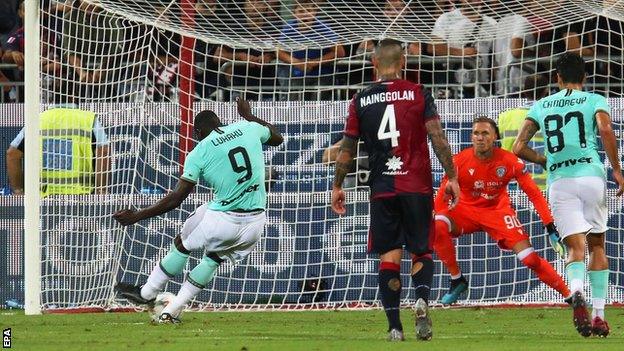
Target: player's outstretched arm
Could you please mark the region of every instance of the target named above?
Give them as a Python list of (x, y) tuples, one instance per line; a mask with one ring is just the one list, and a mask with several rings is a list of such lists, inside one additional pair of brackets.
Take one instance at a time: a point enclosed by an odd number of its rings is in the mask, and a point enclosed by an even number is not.
[(258, 123), (269, 128), (271, 132), (271, 136), (265, 144), (272, 146), (278, 146), (283, 143), (284, 139), (278, 129), (273, 125), (259, 118), (252, 114), (251, 109), (249, 102), (245, 100), (240, 98), (236, 98), (237, 106), (237, 111), (245, 120)]
[(192, 191), (195, 185), (195, 183), (188, 181), (184, 179), (180, 179), (174, 190), (153, 205), (137, 211), (129, 209), (121, 210), (115, 213), (113, 216), (119, 223), (125, 226), (127, 225), (131, 225), (141, 220), (160, 215), (178, 207), (188, 196)]
[(547, 226), (555, 221), (554, 220), (546, 199), (544, 197), (542, 192), (532, 178), (530, 173), (525, 170), (523, 165), (514, 170), (514, 174), (519, 186), (525, 193), (535, 208), (544, 225)]
[(525, 170), (524, 167), (514, 169), (514, 175), (520, 187), (527, 195), (529, 199), (533, 204), (548, 234), (550, 244), (553, 249), (561, 258), (565, 259), (566, 255), (564, 245), (562, 244), (560, 236), (554, 222), (554, 219), (547, 202), (538, 186), (535, 183), (530, 174)]
[(617, 193), (618, 197), (624, 193), (624, 178), (622, 175), (622, 171), (618, 155), (617, 142), (614, 132), (612, 128), (611, 121), (609, 114), (600, 110), (596, 115), (597, 125), (603, 146), (613, 170), (613, 176), (618, 185), (619, 189)]
[(342, 185), (345, 178), (351, 168), (353, 158), (357, 151), (357, 146), (358, 140), (345, 135), (340, 143), (340, 148), (336, 160), (336, 169), (332, 189), (331, 205), (333, 211), (341, 215), (346, 213), (345, 200), (345, 195), (342, 189)]
[(518, 136), (513, 145), (512, 150), (515, 155), (524, 160), (541, 165), (544, 168), (546, 168), (546, 157), (538, 153), (527, 145), (531, 139), (539, 129), (538, 125), (534, 121), (527, 119), (524, 123), (520, 131)]
[(441, 126), (439, 119), (435, 118), (427, 121), (426, 124), (427, 131), (432, 143), (432, 147), (446, 174), (448, 181), (444, 190), (445, 194), (445, 200), (450, 197), (451, 202), (449, 208), (455, 207), (459, 201), (460, 193), (459, 187), (457, 179), (457, 174), (453, 160), (451, 149), (445, 134)]

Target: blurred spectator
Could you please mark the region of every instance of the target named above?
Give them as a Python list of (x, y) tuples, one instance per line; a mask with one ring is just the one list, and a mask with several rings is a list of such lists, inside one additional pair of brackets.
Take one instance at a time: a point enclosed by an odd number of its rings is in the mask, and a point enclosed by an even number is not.
[[(194, 59), (198, 69), (195, 73), (195, 90), (197, 95), (201, 98), (209, 98), (216, 90), (219, 85), (219, 64), (215, 57), (215, 51), (218, 46), (207, 42), (201, 39), (196, 39), (195, 44), (195, 55)], [(203, 1), (198, 1), (195, 6), (196, 14), (198, 23), (220, 23), (219, 17), (221, 9), (217, 0), (205, 0)]]
[[(518, 2), (519, 0), (510, 1), (508, 0), (486, 0), (488, 1), (483, 1), (483, 5), (480, 9), (480, 13), (490, 17), (497, 21), (509, 14), (511, 12), (517, 12), (522, 11), (523, 7), (516, 8), (512, 2)], [(521, 0), (526, 7), (526, 3), (533, 0)]]
[[(549, 84), (547, 78), (542, 75), (533, 75), (525, 78), (522, 90), (522, 96), (530, 102), (526, 105), (521, 107), (509, 109), (501, 113), (498, 118), (498, 125), (501, 136), (501, 147), (506, 150), (511, 151), (514, 143), (525, 120), (532, 103), (548, 95), (549, 91)], [(540, 189), (545, 190), (546, 184), (547, 172), (538, 164), (531, 163), (526, 165), (528, 171), (531, 172), (533, 179)], [(541, 131), (538, 131), (530, 142), (532, 148), (538, 152), (543, 152), (544, 144), (544, 140)]]
[[(596, 71), (596, 64), (593, 59), (596, 51), (595, 38), (595, 34), (597, 26), (597, 22), (596, 18), (591, 18), (586, 20), (570, 23), (554, 29), (554, 41), (552, 44), (552, 55), (560, 54), (566, 52), (574, 52), (586, 58), (586, 84), (593, 84)], [(553, 74), (552, 81), (556, 81), (556, 75)], [(599, 67), (599, 69), (607, 69), (604, 67)]]
[(264, 16), (267, 22), (272, 24), (275, 26), (281, 25), (282, 21), (280, 12), (281, 8), (281, 0), (263, 0), (267, 5), (267, 10)]
[[(332, 92), (331, 87), (334, 83), (334, 64), (336, 59), (345, 56), (345, 51), (342, 45), (337, 43), (338, 37), (331, 28), (317, 17), (319, 9), (317, 3), (313, 0), (298, 0), (293, 12), (295, 18), (287, 22), (282, 30), (280, 42), (287, 45), (293, 45), (303, 41), (309, 42), (322, 41), (329, 41), (336, 44), (323, 49), (310, 47), (306, 49), (292, 51), (278, 50), (278, 60), (288, 65), (281, 65), (278, 71), (279, 82), (281, 89), (289, 92), (281, 95), (281, 100), (295, 100), (298, 93), (292, 91), (301, 88), (305, 90), (320, 91), (320, 96), (316, 97), (309, 94), (304, 94), (304, 99), (309, 100), (323, 99), (321, 100), (332, 100)], [(329, 87), (324, 90), (323, 86)]]
[[(178, 61), (181, 43), (181, 38), (179, 34), (155, 27), (152, 27), (152, 34), (150, 55), (155, 54), (155, 58), (150, 57), (148, 61), (150, 66), (149, 75), (151, 83), (147, 90), (148, 95), (150, 95), (154, 101), (170, 101), (177, 90), (178, 68), (179, 64)], [(156, 17), (165, 22), (169, 21), (166, 6), (156, 6)]]
[(57, 78), (62, 76), (62, 70), (63, 66), (61, 60), (61, 52), (58, 45), (58, 37), (55, 33), (43, 28), (41, 35), (41, 42), (40, 46), (41, 56), (41, 73), (45, 76), (49, 76), (52, 78)]
[[(269, 78), (275, 76), (275, 65), (266, 65), (275, 59), (275, 53), (249, 48), (244, 49), (221, 46), (216, 49), (214, 58), (220, 66), (227, 62), (233, 62), (223, 72), (228, 83), (232, 86), (243, 87), (246, 94), (245, 99), (252, 100), (258, 100), (263, 94), (256, 92), (264, 88), (274, 89), (274, 79)], [(271, 24), (267, 22), (265, 15), (270, 9), (266, 1), (246, 0), (243, 4), (242, 13), (236, 16), (239, 20), (238, 32), (257, 41), (266, 42), (261, 44), (270, 45), (270, 30)], [(240, 95), (241, 88), (234, 88), (232, 99)], [(271, 93), (265, 98), (272, 98)]]
[[(24, 29), (23, 25), (24, 15), (24, 1), (20, 0), (18, 9), (19, 25), (14, 28), (7, 36), (5, 42), (3, 42), (4, 48), (4, 53), (1, 60), (5, 63), (15, 64), (19, 71), (23, 72), (24, 68)], [(23, 81), (23, 73), (18, 77), (14, 77), (18, 80)]]
[[(16, 65), (17, 69), (9, 71), (4, 74), (0, 73), (0, 81), (5, 81), (24, 82), (24, 29), (23, 25), (24, 15), (24, 0), (19, 0), (18, 4), (17, 19), (16, 24), (13, 28), (7, 35), (3, 35), (2, 47), (3, 51), (1, 57), (3, 63)], [(13, 102), (23, 101), (23, 87), (5, 85), (3, 90), (8, 93), (8, 101)]]
[[(16, 90), (12, 83), (11, 85), (11, 80), (4, 74), (4, 70), (0, 70), (0, 90), (2, 94), (0, 97), (0, 102), (4, 102), (15, 101), (16, 99), (15, 95)], [(2, 48), (0, 46), (0, 57), (2, 57), (4, 53)]]
[[(413, 35), (412, 29), (415, 18), (415, 11), (427, 11), (426, 5), (418, 4), (415, 9), (404, 0), (383, 0), (383, 1), (360, 3), (358, 8), (354, 8), (350, 10), (366, 19), (368, 26), (388, 29), (383, 36), (401, 38)], [(355, 45), (345, 45), (346, 55), (351, 58), (349, 65), (339, 67), (347, 71), (338, 78), (342, 81), (343, 76), (347, 84), (352, 86), (370, 82), (375, 80), (375, 73), (370, 60), (379, 39), (371, 39), (362, 41)], [(419, 67), (407, 58), (403, 73), (405, 79), (415, 82), (419, 82)], [(419, 56), (421, 52), (421, 45), (417, 42), (404, 44), (405, 55)], [(334, 23), (340, 25), (342, 18), (334, 18)], [(350, 96), (357, 91), (347, 91), (346, 96)], [(346, 12), (342, 14), (348, 16)], [(350, 20), (347, 16), (346, 20)]]
[(535, 51), (536, 47), (535, 28), (532, 27), (527, 17), (529, 10), (520, 11), (506, 15), (499, 21), (497, 27), (498, 29), (497, 38), (494, 44), (494, 54), (496, 78), (495, 85), (495, 94), (501, 96), (508, 96), (516, 94), (520, 91), (524, 79), (529, 76), (535, 73)]
[(60, 35), (63, 29), (63, 25), (62, 21), (65, 13), (71, 11), (72, 7), (73, 0), (43, 0), (41, 7), (44, 10), (40, 13), (43, 18), (43, 25), (51, 31), (56, 35)]
[[(408, 12), (406, 8), (407, 4), (404, 0), (387, 0), (384, 6), (382, 21), (386, 26), (390, 26), (393, 22), (397, 26), (404, 25), (407, 21), (406, 13)], [(360, 43), (357, 49), (357, 53), (370, 53), (374, 51), (377, 41), (367, 40)], [(420, 43), (414, 42), (407, 45), (407, 55), (419, 55), (421, 50)]]
[(597, 81), (605, 85), (596, 86), (595, 90), (605, 95), (617, 97), (621, 97), (623, 93), (624, 77), (624, 22), (618, 20), (605, 17), (598, 17), (598, 29), (596, 38), (598, 58), (597, 63), (600, 70), (598, 72), (601, 76), (597, 77)]
[(595, 49), (594, 31), (595, 33), (597, 23), (594, 17), (592, 19), (584, 21), (571, 23), (558, 28), (555, 32), (555, 42), (553, 45), (553, 54), (565, 52), (573, 52), (585, 57), (593, 57)]
[[(483, 0), (460, 0), (456, 9), (442, 14), (436, 21), (432, 33), (433, 41), (428, 47), (428, 52), (435, 56), (457, 56), (462, 58), (461, 63), (450, 64), (444, 70), (454, 72), (455, 81), (461, 85), (460, 97), (470, 97), (487, 95), (489, 87), (476, 84), (490, 82), (488, 68), (490, 64), (490, 53), (496, 28), (496, 21), (480, 12), (483, 4)], [(447, 76), (442, 83), (448, 83)], [(438, 92), (438, 96), (447, 94)], [(465, 59), (476, 59), (470, 62)], [(434, 78), (439, 84), (439, 78)], [(480, 87), (476, 92), (475, 87)]]
[[(41, 99), (45, 102), (50, 102), (52, 98), (51, 93), (55, 87), (53, 85), (55, 80), (66, 76), (66, 71), (62, 62), (62, 54), (60, 34), (62, 30), (62, 18), (65, 11), (71, 9), (70, 3), (66, 5), (66, 0), (59, 1), (43, 0), (41, 7), (42, 24), (40, 35), (40, 50), (41, 88)], [(23, 42), (23, 36), (20, 40), (20, 46)]]
[(71, 4), (71, 8), (64, 13), (64, 24), (62, 36), (63, 55), (69, 67), (69, 74), (72, 79), (87, 83), (94, 83), (88, 87), (88, 94), (99, 101), (115, 95), (118, 82), (124, 80), (117, 76), (121, 72), (123, 65), (120, 61), (124, 57), (120, 54), (124, 40), (121, 29), (122, 23), (120, 18), (108, 12), (103, 12), (101, 7), (78, 0), (74, 0)]
[(0, 42), (4, 43), (6, 41), (8, 34), (18, 26), (21, 26), (17, 13), (19, 0), (0, 0)]
[[(55, 100), (58, 104), (42, 113), (40, 117), (40, 123), (43, 151), (41, 177), (41, 192), (43, 196), (58, 194), (79, 194), (102, 193), (106, 192), (108, 172), (110, 168), (109, 147), (109, 140), (94, 112), (79, 109), (74, 98), (77, 88), (73, 83), (69, 88), (66, 82), (57, 86)], [(24, 188), (23, 171), (24, 145), (24, 129), (22, 129), (10, 145), (7, 151), (7, 168), (10, 186), (13, 193), (18, 195), (23, 194)]]
[(453, 11), (455, 8), (455, 0), (435, 0), (435, 8), (432, 12), (432, 16), (436, 18), (440, 17), (443, 13)]

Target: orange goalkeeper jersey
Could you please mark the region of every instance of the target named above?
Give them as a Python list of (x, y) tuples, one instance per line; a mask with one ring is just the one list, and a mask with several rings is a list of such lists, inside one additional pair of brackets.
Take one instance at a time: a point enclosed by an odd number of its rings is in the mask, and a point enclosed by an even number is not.
[[(525, 192), (536, 209), (543, 223), (548, 224), (553, 222), (553, 218), (547, 203), (540, 190), (532, 179), (530, 174), (526, 170), (524, 162), (512, 153), (495, 146), (492, 159), (486, 160), (479, 160), (474, 153), (474, 149), (470, 146), (454, 156), (454, 163), (457, 168), (458, 180), (460, 188), (460, 203), (479, 208), (502, 208), (511, 207), (507, 186), (509, 182), (515, 179), (521, 189)], [(443, 191), (438, 191), (435, 201), (436, 212), (448, 208), (443, 198)], [(440, 189), (444, 189), (448, 178), (444, 176)]]

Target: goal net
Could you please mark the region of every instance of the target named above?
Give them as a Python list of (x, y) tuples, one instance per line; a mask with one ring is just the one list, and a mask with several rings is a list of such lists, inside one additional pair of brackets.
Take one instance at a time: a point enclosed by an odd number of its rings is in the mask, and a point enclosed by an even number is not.
[[(623, 1), (354, 1), (85, 0), (44, 3), (41, 9), (41, 72), (42, 110), (60, 102), (77, 104), (81, 109), (95, 112), (105, 136), (93, 134), (96, 167), (105, 177), (86, 194), (45, 196), (41, 204), (42, 310), (96, 307), (108, 309), (130, 305), (116, 298), (112, 288), (117, 281), (143, 284), (155, 264), (165, 255), (187, 216), (212, 197), (210, 187), (201, 183), (178, 210), (123, 228), (110, 217), (118, 209), (147, 207), (176, 186), (185, 155), (193, 148), (192, 117), (201, 110), (212, 109), (227, 123), (239, 120), (232, 102), (237, 96), (251, 100), (256, 115), (275, 124), (286, 137), (282, 146), (265, 150), (268, 196), (267, 227), (255, 251), (239, 265), (223, 264), (212, 282), (192, 303), (197, 309), (256, 308), (369, 307), (378, 305), (377, 258), (366, 255), (369, 211), (366, 158), (360, 156), (353, 174), (347, 178), (347, 215), (338, 218), (328, 206), (334, 170), (330, 146), (341, 138), (350, 97), (376, 79), (370, 53), (380, 38), (395, 38), (405, 43), (406, 65), (403, 78), (421, 83), (433, 91), (442, 121), (454, 153), (470, 145), (471, 120), (478, 114), (498, 119), (500, 112), (525, 105), (542, 93), (556, 90), (555, 60), (564, 51), (578, 51), (587, 60), (587, 89), (609, 97), (614, 125), (622, 151), (624, 101), (621, 97), (623, 69), (622, 33)], [(471, 285), (463, 304), (562, 303), (561, 297), (545, 286), (509, 252), (503, 252), (482, 232), (458, 239), (456, 256)], [(623, 214), (621, 200), (615, 197), (613, 180), (609, 176), (607, 252), (610, 259), (609, 302), (624, 302)], [(562, 263), (548, 245), (543, 226), (525, 195), (512, 183), (509, 193), (537, 252), (549, 260), (562, 273)], [(0, 199), (11, 214), (0, 218), (9, 222), (8, 257), (19, 257), (21, 231), (10, 216), (20, 216), (21, 197), (5, 196)], [(0, 294), (19, 294), (20, 258), (9, 264)], [(448, 288), (448, 274), (437, 259), (431, 301), (438, 301)], [(410, 279), (404, 276), (403, 302), (414, 301)], [(444, 171), (432, 155), (434, 184), (438, 185)], [(166, 290), (176, 293), (185, 276), (179, 275), (169, 283)], [(23, 119), (12, 122), (2, 121), (7, 131), (16, 132)], [(194, 253), (184, 273), (195, 267), (202, 254)], [(410, 263), (406, 256), (403, 272)]]

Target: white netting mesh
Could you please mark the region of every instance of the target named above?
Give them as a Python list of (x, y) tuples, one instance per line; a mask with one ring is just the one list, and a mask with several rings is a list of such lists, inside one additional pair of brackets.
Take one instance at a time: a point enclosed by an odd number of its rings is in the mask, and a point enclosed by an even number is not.
[[(622, 3), (610, 1), (456, 1), (454, 7), (452, 1), (211, 1), (123, 1), (101, 0), (83, 2), (83, 12), (67, 6), (45, 17), (57, 28), (52, 28), (64, 48), (86, 62), (71, 60), (68, 65), (92, 69), (95, 76), (76, 71), (82, 81), (96, 78), (100, 84), (109, 83), (107, 94), (92, 92), (100, 100), (103, 95), (125, 100), (142, 97), (135, 95), (147, 85), (146, 91), (157, 99), (177, 99), (180, 78), (189, 79), (190, 89), (182, 89), (198, 99), (227, 100), (242, 94), (248, 98), (276, 100), (345, 99), (375, 78), (369, 56), (377, 40), (388, 37), (398, 39), (406, 44), (407, 65), (404, 74), (407, 79), (425, 84), (440, 98), (503, 96), (536, 96), (535, 85), (525, 87), (525, 79), (535, 74), (542, 78), (536, 87), (555, 88), (554, 63), (559, 54), (569, 50), (581, 52), (587, 61), (588, 89), (612, 95), (622, 94)], [(84, 26), (93, 29), (85, 35)], [(182, 46), (182, 36), (189, 38)]]
[[(121, 228), (109, 216), (115, 210), (128, 206), (145, 207), (175, 185), (190, 135), (189, 123), (196, 112), (209, 107), (228, 123), (237, 119), (231, 100), (236, 96), (263, 101), (252, 104), (259, 116), (276, 124), (287, 138), (283, 147), (266, 150), (266, 161), (274, 178), (269, 196), (267, 229), (256, 251), (238, 267), (223, 265), (213, 283), (194, 301), (204, 307), (305, 305), (314, 301), (314, 294), (302, 292), (302, 281), (323, 279), (322, 293), (316, 296), (319, 301), (349, 306), (377, 301), (376, 260), (366, 256), (368, 193), (364, 186), (348, 193), (349, 215), (339, 220), (328, 207), (328, 191), (334, 167), (323, 160), (323, 151), (342, 136), (348, 97), (375, 79), (369, 54), (377, 39), (390, 36), (405, 41), (408, 61), (404, 77), (421, 82), (434, 91), (446, 131), (455, 152), (468, 145), (470, 122), (476, 113), (496, 118), (501, 111), (523, 104), (526, 100), (499, 98), (525, 92), (532, 96), (540, 89), (522, 87), (523, 77), (537, 73), (544, 76), (544, 87), (554, 87), (552, 68), (558, 53), (579, 47), (587, 58), (588, 88), (610, 95), (617, 136), (623, 137), (621, 88), (622, 64), (622, 2), (578, 1), (485, 1), (474, 24), (471, 20), (477, 1), (459, 1), (472, 9), (464, 19), (445, 1), (320, 1), (315, 3), (288, 1), (99, 1), (83, 1), (42, 9), (44, 55), (50, 61), (42, 73), (45, 102), (66, 101), (65, 96), (96, 113), (109, 139), (111, 165), (105, 194), (47, 198), (43, 203), (43, 308), (117, 305), (111, 288), (116, 280), (143, 283), (155, 263), (163, 256), (187, 215), (212, 196), (204, 184), (180, 209), (129, 228)], [(471, 282), (469, 303), (530, 302), (560, 302), (553, 290), (545, 290), (529, 271), (480, 233), (459, 240), (458, 257)], [(611, 226), (607, 247), (612, 269), (610, 301), (624, 301), (621, 201), (610, 200)], [(524, 195), (511, 190), (521, 221), (527, 225), (538, 252), (552, 261), (555, 255), (548, 248), (539, 220)], [(447, 282), (437, 262), (432, 299), (437, 300), (446, 289)], [(510, 52), (512, 34), (523, 40), (518, 58)], [(311, 29), (300, 31), (292, 19), (311, 17)], [(442, 169), (434, 158), (434, 179), (440, 180)], [(167, 287), (176, 292), (182, 279), (181, 275)], [(487, 99), (448, 99), (481, 95)], [(456, 48), (467, 55), (449, 56)], [(448, 22), (435, 24), (441, 15)], [(405, 288), (406, 300), (413, 297)]]
[[(431, 32), (438, 17), (444, 12), (457, 8), (466, 9), (466, 13), (479, 12), (497, 20), (509, 14), (529, 15), (540, 18), (554, 27), (560, 27), (598, 15), (622, 20), (622, 6), (621, 1), (492, 1), (472, 1), (468, 0), (452, 1), (404, 1), (400, 0), (380, 1), (347, 0), (339, 1), (205, 1), (201, 0), (179, 1), (148, 1), (136, 0), (124, 2), (113, 0), (89, 0), (90, 3), (101, 5), (109, 11), (131, 19), (211, 41), (239, 47), (274, 49), (278, 42), (283, 26), (282, 19), (297, 17), (300, 3), (305, 8), (318, 8), (315, 13), (330, 24), (339, 37), (342, 44), (389, 37), (408, 42), (420, 41), (427, 42), (432, 38)], [(334, 41), (303, 38), (295, 42), (280, 42), (283, 48), (321, 47), (333, 45)], [(263, 18), (267, 23), (266, 30), (260, 33), (242, 29), (241, 24), (247, 14)], [(510, 32), (512, 28), (503, 26), (494, 35), (498, 37)], [(467, 28), (456, 32), (457, 36), (470, 36), (473, 32)], [(158, 14), (161, 9), (165, 9), (165, 16)], [(187, 14), (193, 14), (193, 20), (188, 20)]]

